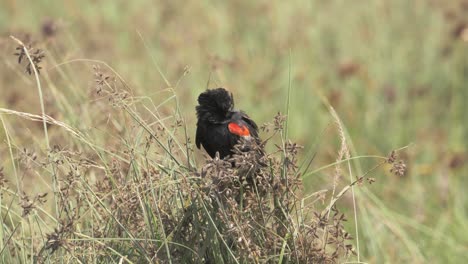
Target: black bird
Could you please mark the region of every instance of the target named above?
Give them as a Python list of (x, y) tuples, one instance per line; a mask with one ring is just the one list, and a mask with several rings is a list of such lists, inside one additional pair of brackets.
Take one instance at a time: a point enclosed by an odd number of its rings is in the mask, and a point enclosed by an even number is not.
[(258, 136), (258, 128), (256, 124), (248, 115), (241, 111), (234, 109), (234, 102), (232, 94), (223, 88), (207, 90), (199, 95), (198, 100), (199, 105), (196, 106), (197, 118), (198, 118), (196, 136), (196, 144), (199, 149), (201, 144), (208, 154), (213, 158), (216, 156), (216, 152), (219, 152), (219, 157), (222, 159), (233, 154), (233, 148), (239, 141), (242, 137), (247, 142), (261, 143)]

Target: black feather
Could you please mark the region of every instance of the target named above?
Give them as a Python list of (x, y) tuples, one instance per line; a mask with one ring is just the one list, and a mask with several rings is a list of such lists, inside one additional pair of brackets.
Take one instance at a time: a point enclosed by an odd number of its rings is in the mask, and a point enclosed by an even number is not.
[(258, 131), (258, 126), (248, 115), (241, 111), (234, 110), (234, 101), (232, 95), (228, 91), (223, 88), (216, 88), (218, 89), (207, 90), (199, 95), (198, 100), (199, 105), (196, 106), (197, 118), (198, 118), (196, 136), (196, 145), (199, 149), (202, 146), (213, 159), (218, 151), (221, 159), (232, 154), (233, 147), (238, 143), (240, 136), (231, 133), (228, 128), (229, 123), (234, 122), (242, 126), (247, 127), (253, 140), (259, 144)]

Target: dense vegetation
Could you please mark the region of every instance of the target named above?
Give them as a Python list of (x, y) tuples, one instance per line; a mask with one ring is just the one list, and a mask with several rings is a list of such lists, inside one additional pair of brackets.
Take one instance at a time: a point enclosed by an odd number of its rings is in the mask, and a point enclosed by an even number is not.
[[(32, 259), (47, 262), (185, 262), (278, 262), (288, 260), (292, 262), (459, 263), (468, 258), (468, 197), (464, 189), (468, 186), (468, 117), (464, 103), (468, 98), (468, 2), (463, 0), (441, 1), (283, 1), (185, 2), (179, 1), (4, 1), (0, 2), (0, 169), (1, 200), (0, 257), (4, 263), (27, 262)], [(238, 107), (247, 111), (263, 128), (261, 137), (266, 141), (268, 171), (263, 168), (254, 182), (242, 178), (253, 165), (248, 152), (235, 157), (240, 165), (232, 169), (232, 163), (209, 159), (193, 145), (196, 97), (202, 90), (222, 86), (232, 90)]]

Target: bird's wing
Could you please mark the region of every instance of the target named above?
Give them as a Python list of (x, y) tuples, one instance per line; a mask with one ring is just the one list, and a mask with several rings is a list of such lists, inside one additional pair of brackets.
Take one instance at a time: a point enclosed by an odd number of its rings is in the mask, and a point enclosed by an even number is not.
[[(259, 153), (262, 156), (266, 155), (265, 154), (264, 147), (260, 138), (258, 135), (258, 127), (256, 123), (246, 114), (243, 112), (241, 112), (242, 116), (242, 120), (249, 126), (249, 130), (254, 138), (256, 143), (258, 146), (256, 149), (258, 154)], [(267, 166), (262, 162), (258, 163), (262, 165), (263, 166)]]
[(241, 112), (242, 118), (242, 120), (248, 124), (252, 129), (253, 127), (253, 131), (249, 131), (254, 135), (252, 136), (258, 137), (258, 128), (257, 124), (246, 114), (247, 113)]
[(200, 149), (200, 145), (202, 140), (204, 139), (202, 139), (203, 133), (203, 129), (201, 125), (199, 124), (197, 124), (196, 137), (196, 145), (198, 149)]

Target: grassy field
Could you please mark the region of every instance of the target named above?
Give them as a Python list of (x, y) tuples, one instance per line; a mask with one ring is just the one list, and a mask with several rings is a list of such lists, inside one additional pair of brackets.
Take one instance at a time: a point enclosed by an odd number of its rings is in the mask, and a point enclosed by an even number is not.
[[(34, 260), (48, 263), (103, 262), (180, 262), (172, 248), (181, 244), (193, 251), (192, 242), (182, 243), (173, 236), (186, 218), (180, 215), (195, 209), (205, 212), (199, 226), (192, 223), (192, 230), (204, 230), (206, 237), (195, 237), (200, 241), (212, 236), (211, 244), (200, 243), (199, 252), (216, 246), (220, 255), (237, 255), (225, 263), (268, 261), (264, 258), (255, 258), (257, 250), (269, 249), (266, 237), (260, 249), (236, 247), (224, 253), (222, 235), (217, 236), (218, 229), (204, 229), (213, 212), (197, 202), (203, 196), (191, 181), (213, 165), (194, 145), (196, 97), (207, 88), (225, 87), (233, 92), (237, 108), (245, 110), (258, 124), (273, 123), (279, 111), (288, 117), (282, 128), (277, 124), (267, 125), (271, 130), (262, 132), (262, 139), (274, 135), (265, 148), (285, 167), (285, 157), (296, 157), (299, 168), (286, 171), (272, 165), (281, 175), (300, 176), (302, 183), (297, 183), (298, 203), (307, 197), (312, 211), (324, 211), (338, 197), (337, 207), (348, 219), (343, 226), (351, 235), (354, 255), (339, 250), (338, 263), (462, 263), (468, 259), (468, 109), (464, 104), (468, 99), (468, 0), (410, 1), (406, 0), (330, 1), (196, 1), (29, 1), (1, 0), (0, 6), (0, 177), (1, 194), (0, 263), (26, 263)], [(293, 262), (301, 258), (293, 252), (286, 236), (272, 252)], [(41, 73), (36, 74), (20, 44), (12, 36), (23, 42)], [(360, 177), (367, 179), (340, 196), (338, 192)], [(297, 155), (288, 149), (287, 138), (303, 147)], [(398, 159), (391, 164), (387, 161), (392, 150), (398, 150)], [(247, 250), (249, 256), (238, 256), (236, 250)], [(271, 262), (280, 263), (281, 259), (271, 253)], [(176, 226), (169, 235), (165, 231), (171, 224)], [(405, 174), (394, 173), (404, 165)]]

